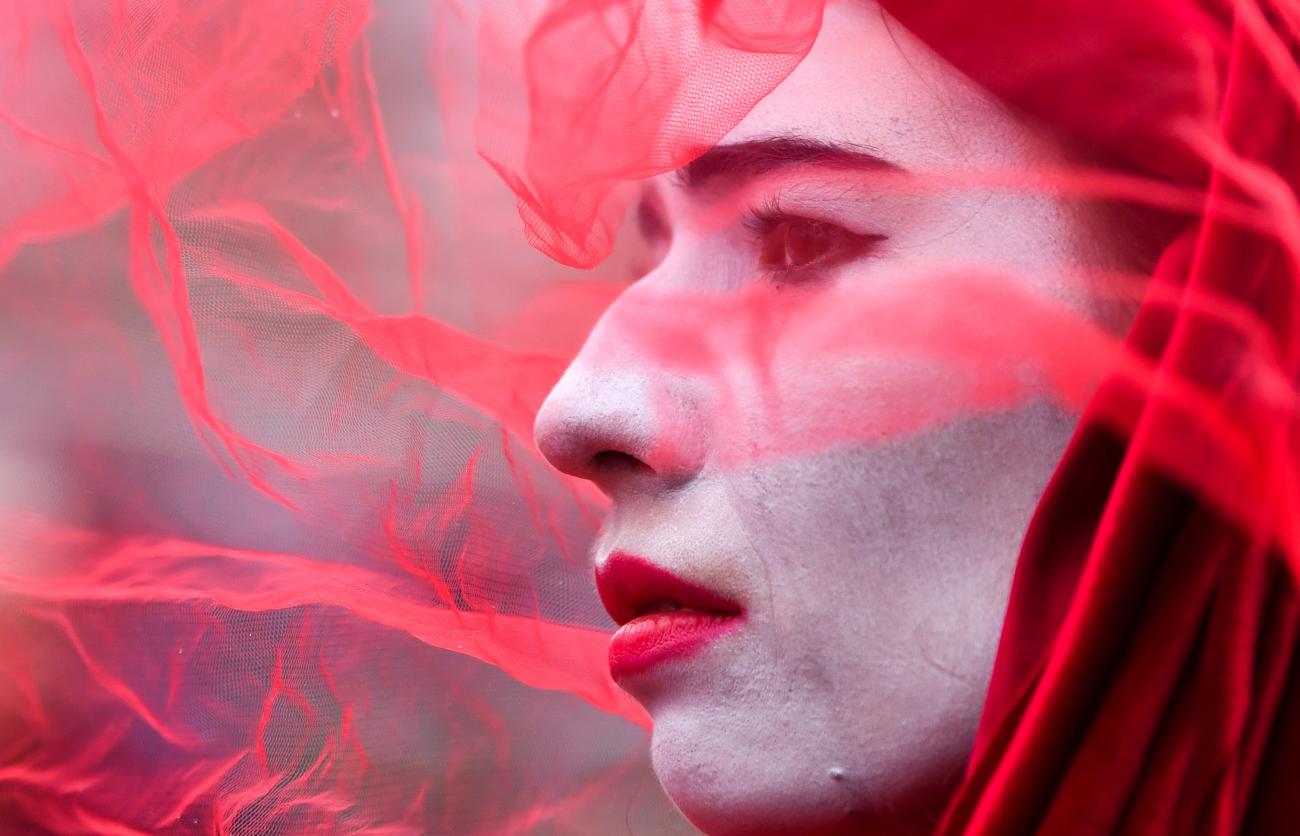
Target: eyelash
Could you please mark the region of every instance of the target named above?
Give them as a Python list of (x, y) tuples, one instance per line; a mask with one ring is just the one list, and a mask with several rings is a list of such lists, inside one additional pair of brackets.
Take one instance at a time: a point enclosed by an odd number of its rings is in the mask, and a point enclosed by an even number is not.
[[(811, 275), (849, 263), (874, 252), (887, 236), (880, 234), (855, 232), (835, 223), (784, 211), (775, 197), (769, 197), (762, 204), (746, 213), (742, 221), (759, 248), (759, 268), (775, 279), (786, 281), (804, 279)], [(791, 245), (811, 257), (799, 264), (790, 264)]]

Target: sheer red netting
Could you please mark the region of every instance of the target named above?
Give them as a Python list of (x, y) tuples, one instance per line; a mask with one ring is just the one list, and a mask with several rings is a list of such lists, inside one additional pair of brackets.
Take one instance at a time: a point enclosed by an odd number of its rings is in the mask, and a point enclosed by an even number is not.
[[(715, 144), (808, 53), (822, 23), (823, 0), (294, 1), (14, 0), (0, 9), (0, 544), (0, 822), (16, 832), (686, 832), (646, 771), (644, 713), (608, 679), (607, 629), (584, 556), (606, 507), (597, 491), (545, 467), (531, 438), (532, 416), (597, 317), (644, 264), (644, 255), (620, 232), (635, 181), (676, 169)], [(720, 450), (723, 466), (915, 432), (958, 415), (1004, 409), (1044, 395), (1078, 412), (1082, 422), (1026, 538), (976, 752), (941, 828), (949, 833), (1280, 832), (1292, 820), (1286, 791), (1300, 766), (1298, 380), (1300, 376), (1300, 11), (1291, 0), (1060, 0), (1053, 2), (884, 2), (897, 21), (993, 94), (1087, 149), (1076, 166), (1044, 171), (933, 170), (899, 188), (1051, 188), (1128, 206), (1162, 243), (1150, 274), (1078, 277), (1114, 304), (1141, 304), (1126, 340), (1018, 289), (995, 271), (955, 271), (845, 299), (790, 299), (772, 290), (651, 297), (619, 314), (666, 371), (708, 375), (738, 359), (772, 373), (766, 347), (781, 339), (821, 352), (905, 351), (947, 367), (942, 389), (907, 387), (852, 420), (788, 421), (788, 403), (725, 403), (713, 420), (758, 422), (768, 443)]]
[(7, 832), (521, 832), (655, 828), (675, 823), (644, 762), (644, 714), (607, 679), (607, 621), (592, 588), (584, 551), (600, 515), (601, 498), (546, 471), (531, 447), (531, 415), (625, 267), (567, 282), (522, 242), (509, 193), (473, 153), (475, 11), (450, 4), (151, 2), (7, 3), (0, 7), (0, 150), (7, 196), (0, 211), (0, 402), (0, 629), (6, 649), (0, 656), (0, 830)]

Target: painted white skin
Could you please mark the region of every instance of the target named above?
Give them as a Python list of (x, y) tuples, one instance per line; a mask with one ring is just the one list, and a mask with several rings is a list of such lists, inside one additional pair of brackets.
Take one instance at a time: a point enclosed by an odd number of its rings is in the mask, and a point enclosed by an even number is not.
[[(1000, 414), (971, 417), (903, 439), (838, 447), (737, 468), (720, 465), (714, 452), (747, 439), (713, 437), (707, 417), (717, 400), (703, 379), (666, 371), (617, 325), (619, 308), (666, 289), (723, 290), (762, 280), (762, 247), (751, 228), (700, 224), (701, 199), (671, 175), (650, 186), (672, 236), (662, 261), (615, 303), (546, 402), (535, 426), (540, 448), (557, 468), (592, 480), (612, 498), (613, 510), (594, 555), (598, 565), (614, 550), (632, 552), (742, 604), (749, 617), (745, 627), (684, 658), (672, 660), (620, 682), (654, 717), (653, 766), (670, 796), (690, 820), (710, 834), (927, 831), (966, 765), (990, 675), (1016, 558), (1030, 515), (1071, 433), (1075, 419), (1041, 402)], [(866, 145), (907, 171), (1031, 168), (1066, 159), (1057, 142), (992, 99), (869, 2), (833, 3), (811, 55), (724, 140), (725, 145), (776, 135)], [(796, 216), (807, 202), (822, 222), (888, 236), (881, 251), (838, 264), (808, 293), (840, 292), (934, 265), (983, 265), (1014, 272), (1032, 289), (1086, 315), (1091, 307), (1060, 277), (1073, 268), (1108, 264), (1107, 233), (1097, 215), (1049, 192), (970, 187), (873, 201), (811, 169), (780, 203)], [(816, 366), (818, 385), (793, 401), (809, 413), (840, 415), (872, 398), (871, 367), (849, 360), (840, 368)]]

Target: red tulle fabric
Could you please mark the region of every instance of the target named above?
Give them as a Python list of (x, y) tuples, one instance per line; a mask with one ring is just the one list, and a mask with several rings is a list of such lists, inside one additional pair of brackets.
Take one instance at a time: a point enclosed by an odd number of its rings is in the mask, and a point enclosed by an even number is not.
[(531, 416), (625, 270), (567, 281), (523, 243), (510, 194), (473, 152), (477, 13), (450, 3), (74, 1), (0, 3), (0, 369), (0, 833), (527, 833), (542, 830), (682, 827), (645, 765), (645, 714), (609, 681), (605, 658), (608, 630), (583, 554), (604, 506), (595, 492), (560, 481), (532, 450)]
[[(635, 181), (675, 169), (715, 144), (806, 56), (822, 24), (823, 0), (503, 0), (499, 2), (47, 0), (0, 4), (0, 474), (0, 827), (17, 832), (687, 832), (645, 772), (645, 714), (608, 680), (607, 629), (583, 556), (606, 508), (596, 491), (546, 468), (531, 439), (532, 416), (594, 320), (639, 268), (640, 255), (618, 235)], [(834, 353), (890, 346), (927, 351), (978, 381), (939, 407), (904, 400), (859, 426), (820, 426), (728, 463), (920, 429), (936, 416), (1012, 407), (1030, 397), (1023, 368), (1082, 420), (1024, 543), (982, 726), (967, 776), (938, 827), (943, 833), (1289, 833), (1291, 776), (1300, 772), (1300, 676), (1296, 662), (1300, 517), (1297, 387), (1300, 383), (1300, 10), (1290, 0), (892, 1), (883, 4), (899, 23), (992, 93), (1092, 150), (1094, 162), (1047, 174), (1064, 190), (1155, 207), (1174, 220), (1124, 345), (985, 276), (944, 277), (944, 294), (920, 287), (869, 302), (899, 313), (865, 339), (855, 312), (807, 306), (816, 328), (786, 333), (791, 312), (763, 293), (670, 300), (627, 314), (666, 367), (698, 372), (717, 357), (709, 336), (736, 327), (756, 347), (777, 331)], [(532, 256), (523, 239), (560, 263), (597, 270), (577, 275)], [(943, 178), (1007, 179), (1007, 172), (942, 172)]]

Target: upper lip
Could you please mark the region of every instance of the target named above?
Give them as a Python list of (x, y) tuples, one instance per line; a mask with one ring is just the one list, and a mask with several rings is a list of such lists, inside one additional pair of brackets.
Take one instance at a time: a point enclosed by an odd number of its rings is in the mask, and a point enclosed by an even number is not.
[(621, 626), (641, 615), (674, 608), (726, 615), (740, 615), (744, 611), (738, 604), (707, 588), (681, 578), (641, 557), (616, 551), (597, 570), (596, 581), (599, 594), (605, 608), (613, 620)]

